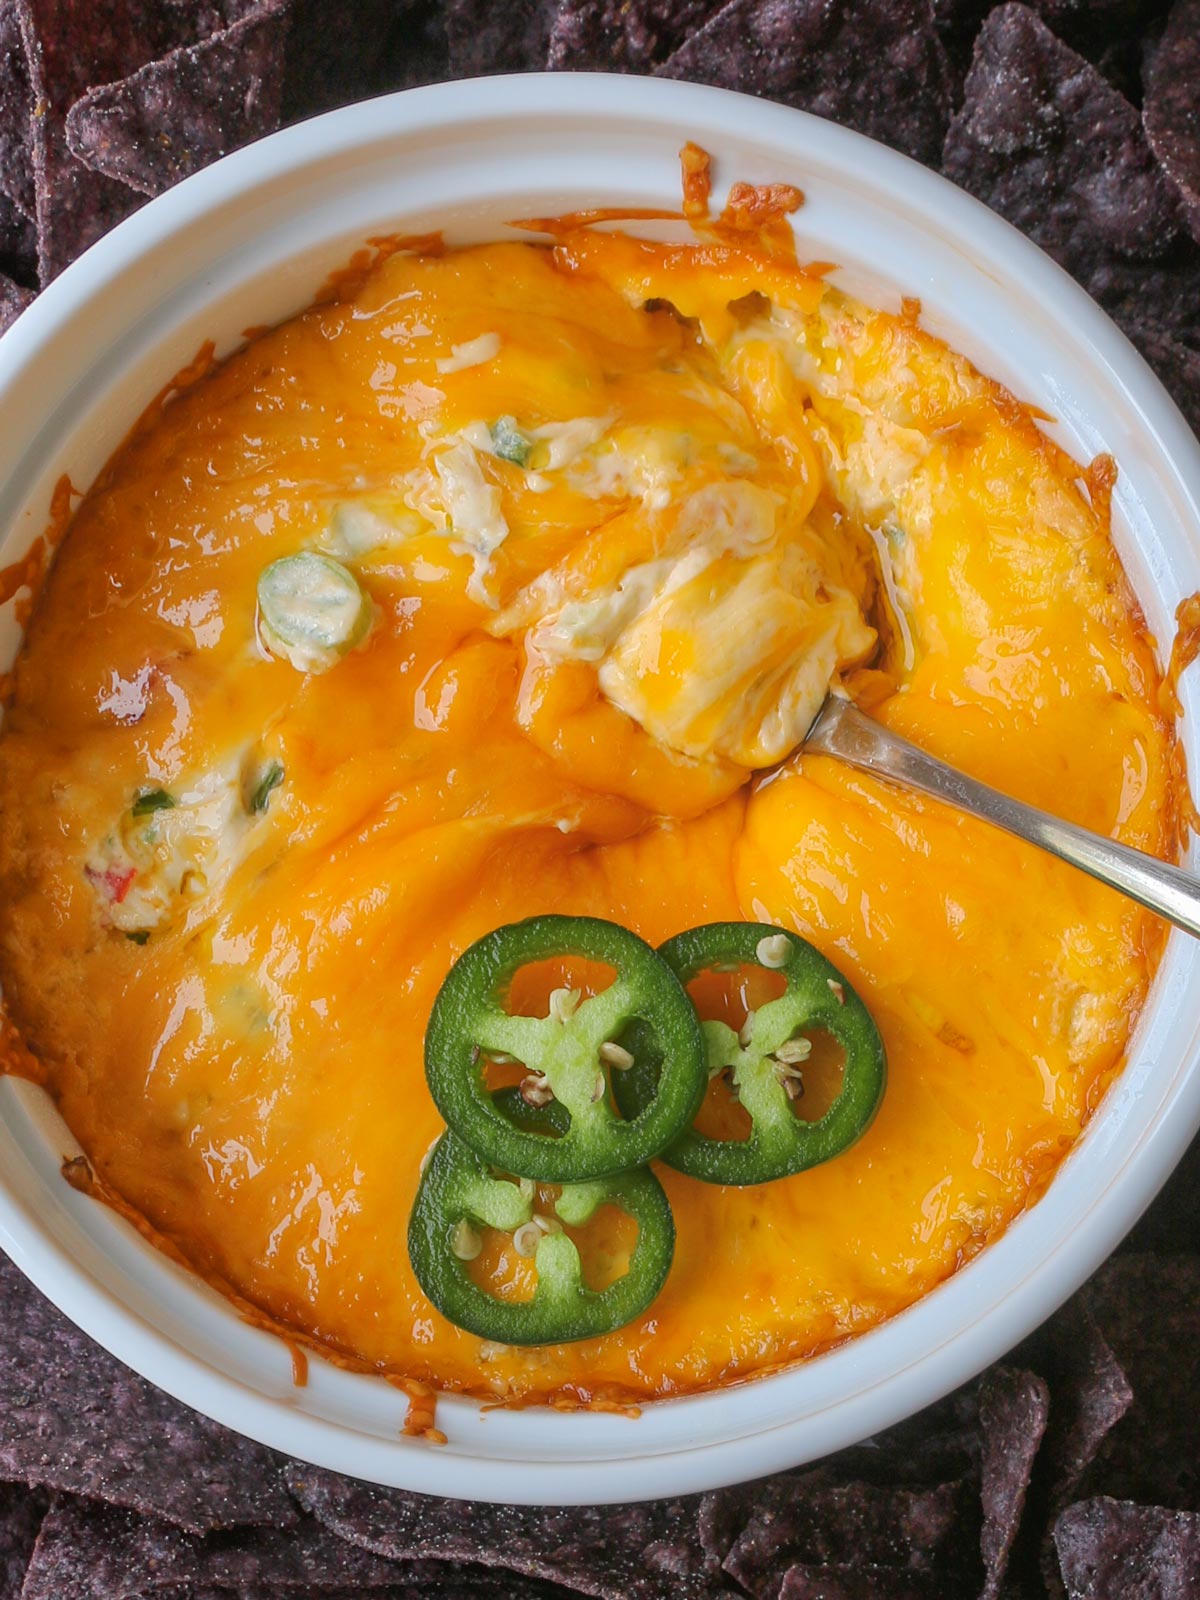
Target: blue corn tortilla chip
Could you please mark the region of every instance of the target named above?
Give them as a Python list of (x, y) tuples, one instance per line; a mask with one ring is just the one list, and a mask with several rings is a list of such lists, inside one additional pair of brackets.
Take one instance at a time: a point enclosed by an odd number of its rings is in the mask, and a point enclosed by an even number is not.
[(95, 88), (122, 83), (159, 59), (239, 24), (271, 0), (124, 0), (97, 6), (94, 0), (8, 0), (16, 8), (38, 115), (33, 118), (33, 162), (41, 281), (47, 282), (109, 229), (144, 202), (145, 192), (80, 160), (68, 141), (66, 121), (71, 108)]
[(1162, 0), (1029, 0), (1030, 5), (1055, 33), (1084, 49), (1109, 39), (1128, 29), (1143, 28), (1164, 10)]
[[(819, 1465), (810, 1469), (790, 1472), (721, 1490), (704, 1497), (698, 1517), (698, 1530), (703, 1548), (720, 1549), (721, 1566), (752, 1596), (763, 1586), (778, 1588), (782, 1570), (788, 1566), (788, 1536), (796, 1524), (798, 1510), (843, 1487), (826, 1467)], [(764, 1534), (764, 1521), (770, 1527), (781, 1514), (784, 1520), (781, 1540), (773, 1540), (769, 1531)], [(824, 1544), (816, 1560), (831, 1559)], [(774, 1559), (782, 1549), (782, 1560)], [(831, 1532), (836, 1543), (837, 1530)]]
[[(407, 1583), (378, 1591), (346, 1590), (308, 1590), (309, 1600), (356, 1600), (365, 1592), (371, 1600), (573, 1600), (575, 1592), (556, 1585), (547, 1585), (531, 1580), (515, 1583), (507, 1576), (468, 1572), (458, 1569), (453, 1577), (444, 1574), (438, 1579)], [(185, 1595), (174, 1597), (155, 1594), (154, 1600), (287, 1600), (288, 1591), (256, 1589), (236, 1591), (190, 1591)]]
[(0, 272), (29, 287), (36, 283), (36, 235), (33, 225), (7, 196), (0, 195)]
[(35, 297), (33, 291), (18, 284), (0, 271), (0, 335), (8, 328)]
[[(1171, 329), (1152, 322), (1140, 322), (1135, 319), (1124, 323), (1124, 331), (1146, 359), (1174, 400), (1196, 434), (1200, 438), (1200, 338), (1193, 344)], [(1169, 1226), (1169, 1213), (1155, 1208), (1144, 1219), (1145, 1229)]]
[(392, 91), (444, 80), (451, 76), (449, 64), (449, 41), (445, 9), (439, 0), (417, 0), (401, 7), (400, 14), (387, 35), (378, 63), (380, 91)]
[(446, 0), (445, 12), (448, 42), (448, 69), (452, 77), (473, 77), (497, 73), (526, 71), (542, 68), (547, 58), (549, 33), (555, 0), (513, 0), (501, 6), (490, 0)]
[(430, 0), (345, 0), (338, 8), (336, 26), (331, 26), (328, 0), (294, 0), (285, 53), (282, 119), (286, 124), (420, 79), (408, 75), (409, 59), (422, 47), (426, 12), (436, 9), (441, 33), (444, 70), (445, 28), (440, 5), (435, 8)]
[(1160, 43), (1147, 62), (1143, 117), (1150, 144), (1180, 194), (1187, 223), (1194, 237), (1200, 241), (1200, 0), (1176, 0)]
[(939, 1563), (957, 1567), (952, 1548), (964, 1522), (965, 1497), (960, 1484), (946, 1484), (930, 1489), (910, 1490), (859, 1483), (829, 1484), (819, 1472), (786, 1480), (770, 1480), (760, 1485), (754, 1512), (724, 1558), (724, 1569), (756, 1600), (773, 1600), (790, 1567), (859, 1566), (933, 1570)]
[[(1059, 37), (1096, 65), (1102, 76), (1134, 103), (1140, 103), (1142, 56), (1152, 39), (1155, 20), (1165, 8), (1165, 0), (1027, 0), (1029, 7)], [(933, 0), (935, 21), (955, 68), (964, 73), (970, 60), (973, 44), (987, 14), (994, 9), (997, 0)]]
[[(381, 1600), (400, 1594), (430, 1600), (448, 1592), (479, 1597), (515, 1593), (512, 1584), (500, 1591), (497, 1574), (478, 1567), (448, 1568), (439, 1562), (389, 1562), (343, 1540), (310, 1519), (288, 1529), (242, 1528), (198, 1538), (162, 1521), (76, 1499), (64, 1497), (46, 1514), (20, 1600), (172, 1600), (183, 1595), (216, 1594), (248, 1600), (304, 1600), (310, 1595), (335, 1600), (338, 1595), (359, 1595)], [(532, 1595), (547, 1594), (546, 1589), (534, 1586)]]
[(563, 1585), (580, 1594), (610, 1600), (704, 1600), (730, 1592), (701, 1548), (696, 1529), (696, 1501), (664, 1500), (631, 1505), (532, 1508), (445, 1500), (376, 1487), (294, 1462), (288, 1469), (288, 1483), (300, 1506), (341, 1537), (389, 1559), (481, 1563), (514, 1574)]
[(875, 1484), (932, 1487), (942, 1483), (977, 1476), (980, 1455), (979, 1386), (973, 1382), (912, 1417), (827, 1459), (822, 1465), (841, 1481), (856, 1479)]
[[(424, 1577), (378, 1590), (320, 1590), (295, 1591), (296, 1600), (356, 1600), (365, 1595), (370, 1600), (578, 1600), (578, 1591), (530, 1579), (514, 1580), (511, 1575), (479, 1569), (455, 1567), (452, 1573), (443, 1566), (437, 1576)], [(237, 1591), (190, 1591), (174, 1600), (288, 1600), (293, 1591), (254, 1587)], [(173, 1600), (171, 1596), (156, 1591), (151, 1600)]]
[(1151, 39), (1168, 0), (1026, 0), (1029, 5), (1055, 34), (1095, 65), (1103, 77), (1135, 104), (1140, 104), (1142, 55), (1145, 44)]
[(697, 1510), (697, 1534), (702, 1549), (713, 1564), (722, 1565), (758, 1510), (767, 1509), (784, 1502), (793, 1493), (800, 1495), (818, 1488), (832, 1487), (838, 1480), (825, 1464), (812, 1468), (780, 1473), (768, 1478), (733, 1485), (705, 1493)]
[[(1122, 1252), (1174, 1254), (1184, 1252), (1196, 1245), (1196, 1218), (1200, 1213), (1200, 1137), (1196, 1137), (1150, 1207), (1127, 1236), (1121, 1247)], [(1165, 324), (1200, 337), (1200, 329), (1196, 325), (1195, 308), (1200, 305), (1200, 270), (1197, 270), (1194, 287), (1189, 291), (1182, 318)], [(1152, 366), (1158, 365), (1151, 349), (1142, 347), (1137, 336), (1131, 330), (1130, 335)], [(1132, 307), (1126, 320), (1132, 325), (1137, 322), (1137, 307)], [(1153, 311), (1148, 312), (1143, 304), (1143, 315), (1149, 318), (1148, 326), (1155, 327)], [(1171, 387), (1161, 370), (1158, 375)], [(1200, 250), (1193, 253), (1200, 263)], [(1200, 407), (1199, 390), (1195, 399)]]
[(777, 1600), (961, 1600), (973, 1591), (959, 1581), (926, 1572), (910, 1572), (897, 1568), (876, 1568), (866, 1565), (817, 1565), (794, 1565), (788, 1570), (778, 1591)]
[(34, 106), (26, 53), (15, 0), (0, 0), (0, 196), (6, 197), (30, 220), (35, 216), (32, 152)]
[(1035, 1462), (1049, 1416), (1049, 1390), (1044, 1380), (1028, 1371), (997, 1367), (986, 1373), (981, 1389), (979, 1415), (982, 1443), (980, 1486), (983, 1517), (980, 1544), (986, 1575), (980, 1600), (998, 1600), (1020, 1524)]
[(251, 1527), (199, 1538), (158, 1519), (77, 1499), (63, 1499), (46, 1515), (22, 1600), (62, 1600), (63, 1596), (102, 1597), (106, 1600), (135, 1600), (146, 1592), (200, 1583), (238, 1591), (257, 1586), (275, 1591), (346, 1588), (370, 1593), (403, 1581), (417, 1581), (435, 1575), (428, 1570), (406, 1571), (341, 1540), (310, 1520), (285, 1529)]
[(1053, 1597), (1063, 1593), (1052, 1541), (1052, 1526), (1060, 1511), (1075, 1498), (1080, 1485), (1105, 1440), (1134, 1403), (1129, 1380), (1080, 1294), (1071, 1299), (1033, 1339), (1034, 1359), (1048, 1380), (1051, 1403), (1037, 1470), (1029, 1498), (1034, 1521), (1041, 1531), (1038, 1555), (1046, 1590)]
[(76, 1494), (156, 1515), (198, 1534), (233, 1525), (263, 1523), (283, 1527), (298, 1519), (284, 1484), (280, 1457), (192, 1412), (121, 1365), (66, 1320), (0, 1254), (0, 1478)]
[(1196, 1353), (1200, 1348), (1200, 1254), (1165, 1257), (1129, 1254), (1107, 1262), (1084, 1289), (1083, 1299), (1127, 1376), (1132, 1392), (1132, 1403), (1105, 1438), (1086, 1474), (1085, 1487), (1120, 1499), (1140, 1500), (1182, 1510), (1200, 1511), (1200, 1459), (1196, 1409)]
[(144, 66), (125, 79), (89, 91), (69, 109), (66, 119), (67, 142), (72, 155), (96, 172), (153, 197), (218, 158), (278, 127), (290, 0), (263, 0), (238, 21)]
[(1093, 36), (1098, 33), (1102, 36), (1126, 27), (1145, 26), (1165, 10), (1164, 0), (1030, 0), (1031, 8), (1037, 11), (1046, 23), (1064, 36), (1072, 30), (1086, 32), (1090, 26)]
[(30, 1491), (22, 1485), (0, 1484), (0, 1600), (20, 1600), (33, 1549), (47, 1509), (47, 1499), (43, 1494)]
[[(574, 1600), (578, 1600), (574, 1591), (533, 1581), (515, 1582), (507, 1576), (456, 1568), (452, 1576), (444, 1570), (439, 1577), (395, 1584), (382, 1589), (298, 1589), (252, 1586), (235, 1590), (224, 1587), (194, 1586), (156, 1588), (138, 1591), (138, 1600), (358, 1600), (365, 1595), (368, 1600)], [(73, 1593), (70, 1600), (113, 1600), (107, 1594), (82, 1596)]]
[[(1028, 0), (1029, 6), (1057, 36), (1095, 64), (1102, 76), (1135, 104), (1140, 104), (1143, 55), (1153, 42), (1157, 16), (1165, 9), (1165, 0)], [(995, 0), (933, 0), (935, 19), (955, 67), (965, 74), (977, 34), (987, 14), (995, 7)]]
[(1068, 1600), (1188, 1600), (1200, 1592), (1200, 1515), (1099, 1497), (1072, 1505), (1061, 1514), (1054, 1527), (1054, 1541)]
[(730, 0), (658, 69), (660, 75), (709, 83), (775, 99), (852, 127), (931, 165), (938, 161), (951, 110), (953, 86), (949, 63), (933, 22), (932, 0)]
[(969, 62), (974, 41), (985, 17), (996, 0), (932, 0), (934, 24), (943, 43), (956, 74), (959, 88)]
[(719, 10), (723, 0), (560, 0), (549, 31), (547, 65), (554, 70), (598, 70), (647, 73), (664, 61)]
[[(1022, 7), (1008, 6), (993, 12), (981, 41), (963, 108), (947, 139), (947, 172), (1026, 230), (1074, 273), (1152, 362), (1195, 428), (1200, 414), (1196, 380), (1196, 307), (1200, 302), (1200, 252), (1178, 226), (1178, 199), (1162, 175), (1134, 108)], [(1143, 1219), (1141, 1236), (1162, 1243), (1169, 1198)], [(1190, 1236), (1176, 1229), (1165, 1242), (1178, 1248)]]
[(146, 41), (139, 29), (138, 6), (96, 6), (93, 0), (15, 0), (38, 114), (33, 121), (33, 158), (41, 281), (46, 284), (101, 235), (136, 209), (143, 199), (124, 185), (90, 171), (73, 156), (66, 143), (65, 118), (71, 104), (93, 84), (125, 77), (145, 60)]
[(1179, 236), (1179, 204), (1148, 143), (1137, 110), (1102, 77), (1098, 70), (1054, 36), (1028, 6), (1006, 3), (989, 14), (980, 33), (961, 108), (950, 127), (945, 146), (943, 171), (1033, 238), (1089, 289), (1108, 263), (1149, 262), (1167, 257)]
[(697, 1535), (701, 1548), (710, 1564), (716, 1566), (723, 1564), (734, 1542), (741, 1533), (753, 1512), (754, 1496), (759, 1490), (759, 1483), (746, 1483), (707, 1492), (702, 1497), (697, 1513)]
[[(1200, 392), (1195, 381), (1194, 353), (1200, 349), (1200, 333), (1194, 308), (1200, 303), (1200, 250), (1188, 238), (1179, 242), (1168, 259), (1153, 265), (1112, 261), (1098, 267), (1087, 288), (1150, 362), (1195, 429), (1200, 418)], [(1186, 1248), (1194, 1243), (1195, 1204), (1200, 1195), (1200, 1145), (1196, 1143), (1157, 1203), (1145, 1214), (1127, 1245), (1171, 1251)]]
[[(977, 1385), (972, 1384), (886, 1431), (831, 1456), (816, 1467), (708, 1492), (702, 1497), (697, 1515), (697, 1531), (701, 1546), (712, 1562), (723, 1563), (756, 1514), (786, 1502), (788, 1495), (811, 1495), (824, 1488), (849, 1484), (881, 1486), (886, 1489), (937, 1489), (940, 1485), (977, 1478), (981, 1451)], [(812, 1573), (821, 1572), (821, 1582), (844, 1582), (842, 1568), (812, 1567)], [(965, 1517), (964, 1527), (978, 1527), (978, 1515)]]

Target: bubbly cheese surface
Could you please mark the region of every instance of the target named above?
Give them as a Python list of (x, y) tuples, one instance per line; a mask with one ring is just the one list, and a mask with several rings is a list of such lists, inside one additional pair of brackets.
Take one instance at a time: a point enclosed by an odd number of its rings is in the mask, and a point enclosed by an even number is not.
[[(896, 1313), (953, 1272), (1036, 1200), (1119, 1068), (1162, 943), (1154, 918), (1072, 870), (974, 821), (796, 749), (831, 683), (923, 746), (1022, 798), (1159, 855), (1174, 852), (1178, 791), (1152, 647), (1107, 534), (1103, 473), (1084, 478), (1012, 399), (908, 319), (865, 308), (786, 262), (714, 243), (669, 247), (583, 230), (547, 248), (515, 243), (383, 259), (355, 291), (256, 339), (140, 426), (82, 502), (33, 618), (0, 745), (0, 968), (6, 1004), (101, 1180), (208, 1277), (286, 1328), (370, 1367), (503, 1399), (640, 1399), (719, 1384), (815, 1353)], [(551, 910), (611, 917), (655, 942), (709, 919), (770, 920), (810, 938), (846, 972), (876, 1016), (889, 1054), (889, 1087), (875, 1124), (837, 1161), (755, 1190), (716, 1189), (662, 1170), (679, 1234), (669, 1283), (643, 1318), (599, 1341), (518, 1352), (489, 1345), (447, 1324), (416, 1286), (404, 1242), (421, 1162), (442, 1127), (423, 1078), (422, 1039), (432, 999), (457, 954), (497, 924)], [(314, 551), (351, 573), (365, 597), (337, 648), (283, 646), (258, 612), (257, 581), (270, 562)], [(508, 1294), (527, 1291), (532, 1266), (493, 1240), (477, 1269)], [(736, 1027), (756, 994), (733, 987), (716, 1004)], [(323, 628), (353, 588), (309, 596)], [(553, 975), (540, 975), (523, 1002), (542, 1011)]]

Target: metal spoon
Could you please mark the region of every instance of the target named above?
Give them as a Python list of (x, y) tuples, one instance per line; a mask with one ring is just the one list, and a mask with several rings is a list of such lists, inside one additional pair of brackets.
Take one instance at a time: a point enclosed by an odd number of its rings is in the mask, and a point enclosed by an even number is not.
[(860, 770), (931, 796), (1039, 846), (1121, 892), (1200, 938), (1200, 878), (1178, 867), (1015, 800), (963, 774), (862, 714), (841, 695), (828, 695), (804, 742), (803, 749), (831, 755)]

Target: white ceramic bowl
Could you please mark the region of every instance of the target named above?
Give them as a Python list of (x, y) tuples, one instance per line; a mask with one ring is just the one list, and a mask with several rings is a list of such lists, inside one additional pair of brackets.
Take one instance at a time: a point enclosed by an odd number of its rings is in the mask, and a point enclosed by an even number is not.
[[(1015, 231), (948, 183), (897, 154), (827, 122), (756, 100), (674, 82), (591, 75), (493, 79), (417, 90), (321, 117), (228, 158), (149, 205), (66, 270), (0, 343), (0, 563), (17, 558), (41, 528), (58, 474), (86, 486), (147, 400), (211, 336), (227, 351), (250, 325), (274, 322), (303, 307), (325, 275), (370, 234), (443, 228), (453, 243), (505, 236), (507, 219), (605, 204), (677, 205), (679, 145), (690, 137), (715, 154), (718, 182), (789, 180), (808, 196), (796, 220), (803, 255), (844, 263), (835, 280), (884, 306), (919, 295), (926, 324), (1058, 421), (1054, 433), (1080, 460), (1109, 448), (1122, 468), (1115, 501), (1117, 542), (1157, 638), (1171, 640), (1176, 601), (1200, 587), (1200, 446), (1135, 350), (1070, 279)], [(14, 1079), (0, 1083), (0, 1244), (63, 1311), (116, 1355), (180, 1399), (235, 1429), (309, 1461), (383, 1483), (471, 1498), (560, 1503), (630, 1500), (712, 1487), (813, 1459), (892, 1423), (962, 1383), (1038, 1324), (1102, 1261), (1157, 1191), (1200, 1121), (1200, 943), (1173, 935), (1126, 1069), (1041, 1202), (963, 1271), (892, 1322), (809, 1364), (727, 1391), (647, 1406), (639, 1419), (544, 1410), (489, 1411), (453, 1398), (438, 1404), (445, 1447), (400, 1437), (404, 1399), (384, 1383), (314, 1360), (309, 1387), (297, 1391), (283, 1344), (244, 1325), (223, 1300), (150, 1249), (129, 1226), (61, 1181), (60, 1161), (76, 1147), (44, 1094)], [(1190, 683), (1185, 726), (1191, 769), (1200, 774), (1200, 698)], [(8, 607), (0, 620), (0, 664), (12, 658), (19, 637)]]

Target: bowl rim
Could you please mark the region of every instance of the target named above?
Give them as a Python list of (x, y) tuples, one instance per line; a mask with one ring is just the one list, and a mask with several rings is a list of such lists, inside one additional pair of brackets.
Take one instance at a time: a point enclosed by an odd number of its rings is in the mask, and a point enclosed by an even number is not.
[[(37, 1214), (0, 1181), (0, 1246), (62, 1311), (115, 1356), (184, 1403), (249, 1437), (318, 1465), (385, 1484), (467, 1498), (558, 1504), (653, 1498), (715, 1487), (811, 1460), (908, 1416), (974, 1376), (1052, 1313), (1101, 1263), (1153, 1198), (1200, 1124), (1200, 1033), (1196, 1030), (1172, 1081), (1161, 1086), (1134, 1147), (1105, 1153), (1112, 1163), (1111, 1183), (1088, 1203), (1085, 1225), (1030, 1253), (1028, 1223), (1071, 1185), (1072, 1158), (1061, 1167), (1047, 1195), (972, 1263), (884, 1325), (813, 1362), (716, 1391), (655, 1402), (646, 1413), (676, 1410), (693, 1442), (662, 1445), (627, 1435), (638, 1452), (577, 1459), (565, 1429), (586, 1453), (597, 1440), (610, 1452), (624, 1418), (539, 1413), (529, 1436), (547, 1441), (544, 1454), (523, 1464), (516, 1482), (509, 1463), (452, 1445), (437, 1450), (419, 1439), (375, 1439), (253, 1387), (182, 1348), (90, 1272), (49, 1232)], [(942, 176), (852, 131), (790, 108), (711, 87), (610, 74), (534, 73), (438, 84), (366, 101), (290, 127), (217, 162), (140, 209), (65, 269), (0, 341), (0, 398), (32, 367), (59, 324), (186, 223), (330, 155), (368, 148), (406, 131), (468, 130), (499, 118), (633, 116), (703, 142), (732, 132), (845, 165), (863, 164), (902, 193), (907, 213), (1003, 263), (1004, 274), (1054, 302), (1128, 400), (1145, 433), (1176, 474), (1197, 527), (1200, 521), (1200, 445), (1149, 367), (1084, 290), (1024, 236)], [(795, 1416), (788, 1410), (797, 1371), (835, 1370), (858, 1388)], [(709, 1419), (720, 1410), (748, 1406), (753, 1422), (737, 1437), (704, 1438)], [(873, 1352), (902, 1326), (910, 1359), (881, 1373)], [(994, 1263), (992, 1297), (980, 1306), (973, 1291), (980, 1262)], [(439, 1401), (456, 1418), (473, 1402)], [(1123, 1098), (1145, 1091), (1140, 1081)]]

